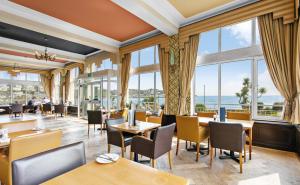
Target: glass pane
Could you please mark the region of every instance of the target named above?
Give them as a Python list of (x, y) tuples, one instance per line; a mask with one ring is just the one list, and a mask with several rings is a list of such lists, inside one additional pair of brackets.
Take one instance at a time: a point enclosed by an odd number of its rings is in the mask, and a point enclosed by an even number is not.
[(218, 52), (218, 33), (219, 29), (214, 29), (216, 30), (207, 31), (209, 32), (204, 32), (200, 34), (200, 38), (198, 50), (198, 55), (203, 55), (207, 54), (216, 53)]
[(159, 64), (159, 57), (158, 46), (155, 46), (156, 51), (155, 55), (156, 59), (156, 64)]
[(209, 112), (217, 110), (218, 106), (218, 65), (209, 65), (205, 66), (198, 66), (195, 71), (195, 112)]
[(11, 102), (16, 103), (26, 104), (26, 92), (25, 85), (18, 84), (16, 85), (12, 85), (13, 101)]
[(118, 98), (117, 83), (117, 77), (114, 77), (109, 80), (111, 80), (110, 87), (111, 88), (110, 90), (111, 94), (110, 92), (111, 109), (117, 109), (118, 105)]
[(130, 77), (128, 87), (128, 97), (127, 106), (128, 108), (130, 104), (135, 103), (133, 104), (137, 104), (139, 103), (138, 100), (138, 75), (134, 75)]
[(102, 107), (103, 109), (107, 109), (108, 105), (107, 92), (108, 91), (107, 84), (107, 80), (106, 82), (107, 79), (104, 80), (106, 81), (103, 81), (102, 86)]
[(141, 102), (139, 107), (138, 107), (139, 109), (153, 111), (154, 109), (154, 73), (147, 73), (145, 74), (141, 74), (140, 77), (140, 100)]
[(150, 47), (140, 50), (140, 66), (150, 65), (154, 64), (154, 52), (155, 46), (151, 46), (153, 47)]
[(0, 71), (0, 79), (10, 79), (11, 77), (11, 75), (6, 71)]
[(221, 51), (224, 51), (236, 49), (245, 47), (249, 47), (251, 44), (252, 35), (251, 32), (252, 21), (250, 20), (248, 21), (247, 21), (229, 26), (221, 28)]
[(40, 75), (39, 74), (31, 73), (27, 73), (26, 77), (27, 75), (27, 81), (40, 81)]
[(139, 67), (138, 58), (138, 54), (139, 56), (138, 51), (134, 51), (136, 52), (132, 52), (131, 55), (131, 67), (134, 68)]
[(221, 107), (225, 107), (227, 111), (250, 112), (251, 110), (251, 81), (251, 60), (246, 60), (242, 61), (226, 63), (221, 65)]
[(27, 94), (27, 99), (28, 101), (34, 98), (37, 100), (35, 101), (39, 101), (39, 100), (37, 96), (39, 95), (38, 88), (38, 86), (36, 85), (28, 85), (26, 86)]
[(8, 84), (0, 84), (0, 105), (7, 105), (11, 103), (10, 100), (11, 102), (11, 92), (10, 85)]
[(102, 61), (101, 70), (110, 69), (112, 69), (112, 63), (110, 59), (106, 59)]
[(13, 76), (13, 80), (26, 80), (26, 73), (19, 73), (15, 76)]
[(257, 95), (257, 114), (258, 116), (269, 117), (275, 117), (280, 118), (281, 115), (283, 110), (284, 99), (280, 94), (274, 85), (271, 78), (264, 60), (259, 60), (257, 63), (258, 80)]
[(164, 107), (165, 101), (164, 96), (164, 92), (163, 90), (161, 76), (160, 72), (156, 72), (156, 105), (155, 109), (156, 107), (155, 111), (161, 110), (160, 109), (163, 105)]
[(256, 18), (256, 29), (255, 27), (256, 35), (256, 44), (259, 45), (261, 44), (260, 38), (260, 34), (258, 26), (258, 22)]

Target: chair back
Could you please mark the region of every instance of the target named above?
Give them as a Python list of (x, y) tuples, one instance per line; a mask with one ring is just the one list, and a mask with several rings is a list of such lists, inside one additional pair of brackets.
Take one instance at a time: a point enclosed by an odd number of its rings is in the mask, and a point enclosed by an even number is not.
[(229, 112), (228, 110), (227, 115), (227, 119), (231, 119), (242, 120), (251, 120), (251, 113), (249, 112)]
[(230, 150), (238, 152), (242, 152), (245, 140), (245, 131), (244, 133), (242, 124), (237, 123), (233, 123), (213, 122), (209, 122), (210, 138), (211, 146), (215, 148)]
[(135, 114), (135, 120), (140, 121), (146, 122), (146, 112), (136, 111)]
[(9, 150), (8, 159), (9, 166), (8, 169), (9, 170), (8, 175), (8, 184), (12, 184), (11, 177), (11, 165), (10, 165), (12, 161), (27, 157), (35, 154), (50, 150), (58, 147), (61, 146), (62, 133), (61, 129), (56, 131), (52, 131), (34, 134), (30, 134), (22, 136), (21, 136), (11, 139)]
[(52, 105), (50, 104), (44, 104), (42, 105), (43, 111), (52, 111)]
[(173, 123), (173, 124), (161, 127), (158, 128), (155, 133), (153, 141), (154, 141), (154, 158), (156, 158), (162, 155), (171, 150), (172, 144), (172, 139), (174, 134), (175, 126), (176, 128), (176, 123)]
[[(175, 115), (171, 115), (163, 114), (162, 117), (161, 126), (164, 126), (169, 125), (173, 123), (176, 123), (176, 116)], [(176, 128), (175, 126), (175, 130), (176, 132)]]
[(63, 104), (58, 104), (60, 105), (54, 105), (54, 112), (57, 113), (64, 113), (64, 109), (65, 111), (64, 106)]
[(23, 105), (21, 104), (12, 104), (11, 109), (12, 113), (19, 113), (23, 112)]
[(200, 117), (206, 117), (213, 118), (216, 113), (217, 112), (197, 112), (197, 116)]
[(87, 111), (88, 119), (88, 124), (101, 124), (103, 123), (102, 116), (102, 111), (100, 110), (89, 110)]
[(13, 185), (19, 185), (40, 184), (48, 180), (67, 172), (83, 165), (86, 163), (84, 142), (79, 142), (47, 151), (42, 153), (37, 154), (32, 156), (17, 160), (12, 162), (12, 167)]
[(198, 117), (194, 116), (176, 116), (177, 130), (177, 138), (193, 142), (199, 142), (200, 136), (199, 128)]

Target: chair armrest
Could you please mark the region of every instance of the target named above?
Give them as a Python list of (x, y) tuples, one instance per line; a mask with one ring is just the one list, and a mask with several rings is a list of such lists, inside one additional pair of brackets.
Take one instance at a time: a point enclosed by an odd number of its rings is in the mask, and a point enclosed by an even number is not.
[(131, 152), (134, 152), (150, 158), (153, 158), (154, 156), (154, 142), (151, 140), (145, 137), (141, 136), (137, 136), (133, 137), (131, 145)]

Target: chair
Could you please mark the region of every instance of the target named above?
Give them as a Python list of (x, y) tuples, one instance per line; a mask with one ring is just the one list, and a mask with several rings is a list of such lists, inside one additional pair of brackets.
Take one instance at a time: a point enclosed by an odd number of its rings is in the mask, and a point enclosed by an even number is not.
[(91, 124), (94, 125), (94, 133), (96, 129), (95, 125), (100, 125), (101, 133), (102, 133), (103, 126), (102, 123), (103, 125), (102, 116), (102, 111), (100, 110), (89, 110), (87, 111), (88, 119), (88, 135), (90, 135), (90, 126)]
[(107, 135), (108, 149), (108, 153), (110, 153), (111, 144), (116, 146), (121, 147), (121, 151), (122, 157), (124, 157), (125, 149), (127, 146), (131, 144), (132, 137), (134, 136), (134, 135), (127, 133), (123, 133), (111, 127), (111, 125), (115, 125), (125, 123), (124, 118), (121, 118), (117, 119), (108, 119), (106, 120), (107, 130)]
[(251, 113), (249, 112), (229, 112), (228, 110), (227, 115), (227, 119), (231, 119), (242, 120), (251, 120)]
[(155, 168), (155, 160), (159, 157), (168, 152), (169, 164), (171, 170), (172, 168), (172, 161), (171, 157), (172, 143), (172, 138), (174, 134), (176, 123), (174, 123), (168, 126), (160, 127), (155, 131), (155, 134), (153, 140), (151, 140), (145, 137), (141, 136), (137, 136), (133, 137), (131, 145), (131, 151), (130, 158), (132, 161), (133, 155), (133, 153), (139, 154), (150, 158), (152, 162), (152, 167)]
[(23, 105), (21, 104), (12, 104), (10, 112), (10, 117), (12, 113), (13, 114), (14, 114), (15, 116), (16, 118), (18, 113), (20, 116), (23, 116)]
[(243, 150), (244, 152), (244, 160), (246, 160), (246, 153), (245, 149), (246, 139), (246, 135), (241, 124), (235, 123), (230, 123), (213, 122), (209, 122), (210, 134), (211, 149), (210, 154), (210, 165), (212, 165), (213, 154), (214, 148), (218, 148), (232, 151), (236, 152), (240, 152), (239, 153), (240, 173), (242, 173), (242, 167), (243, 163), (242, 156)]
[(194, 116), (176, 116), (177, 130), (177, 142), (176, 155), (178, 155), (179, 144), (180, 140), (190, 141), (191, 142), (195, 142), (196, 144), (197, 153), (196, 156), (196, 160), (197, 162), (199, 158), (200, 146), (200, 142), (201, 142), (208, 138), (209, 134), (209, 129), (205, 127), (199, 126), (198, 119), (198, 117)]
[(160, 124), (161, 124), (163, 115), (163, 111), (162, 111), (159, 116), (150, 116), (147, 118), (147, 122), (155, 123)]
[(57, 104), (59, 105), (54, 105), (54, 108), (55, 118), (57, 118), (57, 114), (61, 114), (61, 118), (62, 117), (65, 111), (65, 108), (63, 104)]
[(53, 149), (58, 147), (61, 146), (62, 131), (58, 130), (56, 131), (52, 131), (34, 134), (31, 134), (18, 137), (11, 139), (9, 148), (9, 152), (7, 156), (5, 155), (0, 156), (0, 179), (2, 184), (8, 185), (12, 185), (11, 174), (12, 173), (11, 169), (11, 165), (12, 161), (33, 155), (39, 153)]
[(135, 120), (140, 121), (146, 122), (146, 112), (136, 111), (135, 114)]
[(197, 116), (200, 117), (206, 117), (213, 118), (216, 113), (217, 112), (197, 112)]
[(54, 149), (25, 158), (13, 161), (12, 164), (12, 173), (13, 185), (29, 185), (40, 184), (48, 180), (67, 172), (72, 170), (85, 164), (86, 163), (84, 142), (81, 142), (76, 143)]
[(43, 114), (46, 113), (50, 112), (51, 114), (52, 112), (52, 105), (48, 103), (49, 104), (42, 104), (42, 110)]
[(128, 116), (128, 109), (126, 108), (122, 110), (120, 110), (118, 111), (110, 114), (110, 118), (115, 119), (124, 118), (124, 120), (127, 120)]

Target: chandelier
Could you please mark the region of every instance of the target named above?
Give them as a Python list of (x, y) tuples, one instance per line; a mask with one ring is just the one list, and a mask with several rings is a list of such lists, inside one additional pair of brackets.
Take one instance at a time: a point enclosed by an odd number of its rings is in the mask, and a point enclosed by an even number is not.
[[(56, 55), (55, 54), (51, 55), (49, 54), (47, 50), (47, 46), (46, 45), (44, 53), (40, 53), (37, 51), (35, 51), (35, 58), (39, 60), (45, 60), (46, 62), (49, 61), (54, 61), (56, 59)], [(44, 38), (45, 42), (47, 42), (47, 38)]]
[(18, 68), (16, 62), (11, 70), (13, 73), (20, 73), (21, 71), (22, 70)]

